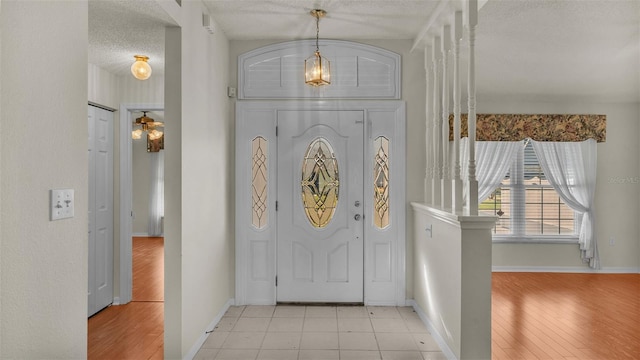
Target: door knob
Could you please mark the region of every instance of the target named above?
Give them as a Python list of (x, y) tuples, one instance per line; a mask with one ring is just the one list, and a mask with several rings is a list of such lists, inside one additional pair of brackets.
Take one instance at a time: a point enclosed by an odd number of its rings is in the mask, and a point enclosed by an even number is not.
[(354, 217), (355, 220), (358, 221), (361, 219), (361, 215), (360, 214), (356, 214)]

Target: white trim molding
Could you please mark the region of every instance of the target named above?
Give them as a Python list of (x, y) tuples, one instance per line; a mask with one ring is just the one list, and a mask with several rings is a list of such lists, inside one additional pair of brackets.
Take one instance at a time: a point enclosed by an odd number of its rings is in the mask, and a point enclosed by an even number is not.
[(448, 345), (443, 336), (439, 332), (422, 308), (412, 299), (407, 301), (407, 305), (412, 307), (416, 312), (419, 316), (421, 320), (425, 325), (431, 335), (438, 345), (441, 350), (449, 360), (457, 360), (457, 359), (454, 353)]
[(210, 323), (207, 327), (202, 335), (198, 339), (190, 349), (188, 353), (184, 356), (183, 360), (190, 360), (194, 358), (211, 333), (215, 328), (230, 307), (235, 303), (235, 299), (229, 299), (215, 317)]
[(492, 272), (526, 272), (549, 273), (584, 273), (607, 274), (633, 274), (640, 273), (640, 267), (603, 267), (597, 270), (590, 268), (585, 263), (585, 267), (567, 266), (566, 267), (560, 266), (492, 266)]
[(304, 83), (304, 60), (315, 52), (315, 40), (297, 40), (261, 47), (238, 56), (238, 99), (291, 99), (295, 98), (354, 99), (401, 99), (401, 58), (399, 54), (374, 46), (347, 41), (331, 40), (320, 40), (319, 47), (323, 56), (331, 61), (331, 85), (322, 87), (312, 87)]

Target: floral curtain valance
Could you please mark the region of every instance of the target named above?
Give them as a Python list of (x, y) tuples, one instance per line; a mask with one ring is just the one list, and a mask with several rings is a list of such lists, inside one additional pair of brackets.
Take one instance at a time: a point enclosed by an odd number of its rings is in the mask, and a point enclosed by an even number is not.
[[(592, 138), (599, 142), (606, 142), (606, 115), (568, 115), (544, 114), (540, 115), (518, 114), (477, 114), (476, 127), (476, 141), (518, 141), (528, 138), (538, 141), (577, 142)], [(461, 114), (461, 137), (468, 137), (467, 114)], [(453, 114), (449, 116), (450, 136), (450, 141), (453, 141)]]

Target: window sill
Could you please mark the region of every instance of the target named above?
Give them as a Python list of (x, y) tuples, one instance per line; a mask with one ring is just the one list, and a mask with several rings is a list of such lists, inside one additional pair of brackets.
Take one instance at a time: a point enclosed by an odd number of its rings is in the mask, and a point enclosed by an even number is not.
[(577, 244), (579, 240), (578, 236), (513, 236), (492, 236), (493, 243), (502, 243), (525, 244)]

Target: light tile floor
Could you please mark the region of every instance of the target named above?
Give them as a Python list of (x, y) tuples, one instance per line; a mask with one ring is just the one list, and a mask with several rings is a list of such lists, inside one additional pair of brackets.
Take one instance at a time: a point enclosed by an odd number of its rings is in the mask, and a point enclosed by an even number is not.
[(446, 358), (416, 313), (409, 307), (343, 306), (301, 306), (280, 305), (276, 306), (247, 306), (231, 307), (207, 339), (194, 359), (283, 360), (440, 360)]

